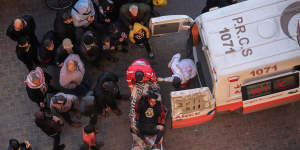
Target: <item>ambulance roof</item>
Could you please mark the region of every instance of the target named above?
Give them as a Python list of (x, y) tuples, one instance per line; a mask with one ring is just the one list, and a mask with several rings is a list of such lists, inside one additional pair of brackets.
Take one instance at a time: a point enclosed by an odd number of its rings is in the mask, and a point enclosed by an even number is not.
[(297, 40), (297, 30), (298, 20), (300, 20), (300, 2), (296, 0), (250, 0), (212, 11), (201, 15), (196, 20), (200, 27), (205, 43), (209, 50), (211, 58), (210, 58), (217, 74), (218, 75), (223, 75), (230, 74), (263, 65), (272, 64), (292, 58), (299, 57), (299, 63), (300, 61), (300, 49)]

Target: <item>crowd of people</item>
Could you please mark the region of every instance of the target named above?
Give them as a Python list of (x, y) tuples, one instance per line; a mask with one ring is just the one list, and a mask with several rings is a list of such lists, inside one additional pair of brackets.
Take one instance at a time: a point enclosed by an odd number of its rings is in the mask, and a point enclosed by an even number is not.
[[(105, 117), (110, 108), (116, 115), (120, 116), (122, 112), (116, 103), (118, 99), (128, 99), (128, 96), (120, 95), (119, 81), (119, 77), (115, 74), (111, 72), (103, 72), (98, 78), (96, 86), (93, 88), (88, 85), (86, 81), (86, 70), (85, 66), (88, 64), (102, 70), (101, 61), (103, 58), (115, 63), (119, 60), (114, 56), (114, 52), (119, 52), (127, 53), (129, 41), (133, 44), (145, 47), (149, 59), (154, 59), (154, 54), (149, 43), (150, 33), (148, 27), (149, 18), (154, 15), (153, 8), (154, 6), (151, 0), (78, 0), (72, 8), (57, 12), (54, 24), (53, 29), (44, 34), (40, 42), (35, 34), (36, 28), (36, 24), (34, 18), (29, 15), (14, 18), (7, 30), (7, 36), (17, 43), (16, 48), (16, 52), (18, 59), (24, 63), (29, 71), (25, 81), (26, 90), (29, 98), (36, 103), (40, 110), (34, 114), (34, 123), (46, 134), (54, 139), (53, 150), (63, 150), (66, 146), (60, 143), (60, 136), (65, 120), (71, 127), (82, 127), (80, 120), (82, 114), (87, 112), (90, 119), (89, 123), (82, 128), (82, 137), (83, 143), (79, 149), (82, 150), (99, 150), (102, 143), (96, 140), (96, 135), (99, 131), (96, 128), (97, 121), (100, 115)], [(166, 114), (159, 92), (154, 92), (152, 85), (158, 86), (156, 81), (162, 81), (171, 82), (176, 89), (186, 89), (186, 83), (191, 79), (196, 76), (197, 72), (194, 62), (190, 59), (186, 59), (180, 60), (181, 56), (179, 53), (173, 56), (168, 66), (173, 76), (167, 78), (157, 77), (149, 62), (145, 59), (137, 59), (128, 67), (126, 79), (131, 92), (135, 90), (135, 85), (142, 83), (151, 83), (149, 90), (134, 101), (131, 105), (130, 131), (135, 134), (144, 141), (146, 145), (152, 145), (152, 149), (160, 149), (165, 124)], [(32, 150), (28, 141), (21, 143), (14, 138), (9, 141), (9, 150)], [(54, 79), (51, 75), (44, 71), (49, 66), (53, 66), (59, 69), (60, 71), (58, 80), (61, 88), (57, 89), (54, 85)], [(154, 144), (151, 144), (144, 135), (157, 135)], [(72, 119), (73, 113), (77, 119)], [(91, 107), (84, 106), (89, 104)]]

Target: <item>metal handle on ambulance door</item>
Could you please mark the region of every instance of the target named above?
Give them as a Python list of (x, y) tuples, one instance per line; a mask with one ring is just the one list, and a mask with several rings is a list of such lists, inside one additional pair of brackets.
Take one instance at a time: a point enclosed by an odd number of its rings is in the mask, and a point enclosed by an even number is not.
[(288, 92), (288, 94), (293, 94), (298, 92), (298, 90), (296, 90)]

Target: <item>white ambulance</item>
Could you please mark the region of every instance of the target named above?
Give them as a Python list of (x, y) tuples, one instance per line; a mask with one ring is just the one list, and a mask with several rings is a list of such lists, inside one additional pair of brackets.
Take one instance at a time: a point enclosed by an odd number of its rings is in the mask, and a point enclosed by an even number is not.
[(300, 0), (249, 0), (226, 7), (214, 10), (200, 15), (194, 20), (186, 15), (175, 15), (152, 18), (150, 22), (150, 28), (153, 36), (162, 35), (169, 35), (173, 33), (187, 30), (192, 34), (190, 38), (194, 61), (198, 68), (198, 74), (199, 88), (171, 92), (171, 105), (172, 127), (179, 128), (202, 123), (212, 119), (217, 112), (241, 110), (245, 114), (277, 106), (295, 101), (300, 99), (299, 79), (300, 57), (300, 49), (297, 37), (298, 23), (300, 19)]

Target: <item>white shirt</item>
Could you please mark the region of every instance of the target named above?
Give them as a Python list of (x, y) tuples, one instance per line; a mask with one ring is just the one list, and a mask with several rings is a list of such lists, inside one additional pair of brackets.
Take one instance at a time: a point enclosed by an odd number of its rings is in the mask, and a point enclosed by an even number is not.
[(171, 77), (168, 77), (164, 78), (164, 81), (168, 82), (172, 82), (175, 76), (180, 78), (181, 80), (181, 84), (185, 84), (186, 83), (191, 79), (197, 75), (197, 70), (196, 65), (195, 65), (193, 60), (191, 59), (184, 59), (180, 60), (182, 54), (178, 53), (174, 55), (168, 65), (168, 69), (169, 68), (172, 70), (173, 74)]

